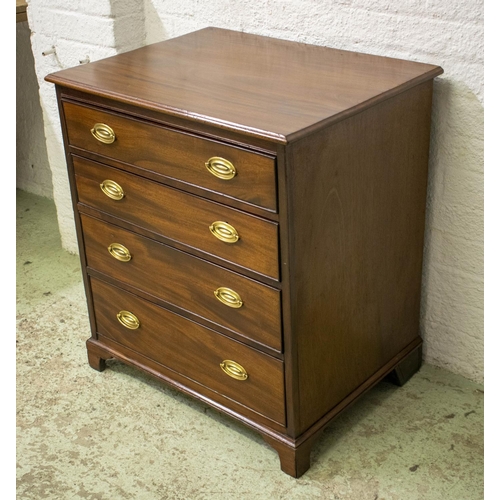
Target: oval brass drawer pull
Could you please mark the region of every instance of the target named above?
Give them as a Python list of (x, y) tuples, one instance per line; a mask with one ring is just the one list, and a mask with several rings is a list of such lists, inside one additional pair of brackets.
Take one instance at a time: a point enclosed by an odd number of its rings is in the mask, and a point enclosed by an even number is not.
[(108, 246), (108, 252), (116, 259), (122, 262), (127, 262), (131, 260), (132, 256), (129, 250), (124, 246), (118, 243), (112, 243), (112, 244)]
[(243, 302), (239, 294), (233, 290), (229, 288), (223, 287), (219, 287), (214, 292), (215, 297), (221, 302), (225, 305), (232, 308), (242, 308)]
[(220, 157), (212, 157), (205, 163), (206, 167), (210, 173), (219, 178), (225, 180), (229, 180), (235, 177), (236, 173), (236, 169), (230, 161)]
[(101, 189), (105, 195), (114, 200), (121, 200), (125, 195), (124, 191), (120, 185), (114, 181), (108, 179), (103, 181), (100, 185)]
[(220, 240), (227, 243), (236, 243), (239, 239), (239, 235), (235, 228), (229, 224), (221, 221), (217, 221), (212, 223), (209, 227), (210, 230), (213, 235)]
[(120, 323), (125, 327), (132, 330), (138, 329), (140, 326), (140, 322), (138, 318), (132, 313), (130, 311), (122, 310), (117, 314), (117, 318)]
[(243, 381), (247, 379), (248, 377), (247, 371), (239, 364), (234, 361), (230, 360), (224, 360), (220, 365), (221, 369), (229, 376), (237, 380)]
[(114, 142), (116, 138), (115, 133), (111, 127), (103, 123), (96, 123), (92, 129), (90, 130), (94, 138), (101, 142), (105, 144), (110, 144)]

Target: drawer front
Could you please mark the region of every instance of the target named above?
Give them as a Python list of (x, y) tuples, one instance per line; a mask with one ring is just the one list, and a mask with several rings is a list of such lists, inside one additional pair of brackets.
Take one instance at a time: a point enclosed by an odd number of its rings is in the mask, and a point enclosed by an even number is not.
[(81, 218), (87, 263), (89, 267), (101, 272), (224, 327), (253, 340), (281, 352), (281, 307), (279, 290), (267, 286), (150, 239), (118, 227), (81, 214)]
[[(276, 194), (276, 178), (275, 159), (216, 142), (175, 131), (123, 116), (65, 102), (64, 109), (68, 132), (69, 143), (74, 146), (137, 166), (203, 188), (276, 212), (277, 207)], [(102, 142), (94, 137), (91, 131), (98, 122), (110, 126), (115, 136), (113, 143)], [(222, 158), (225, 162), (215, 160), (206, 165), (210, 158)], [(104, 131), (104, 141), (109, 134)]]
[[(183, 192), (96, 162), (73, 157), (79, 202), (103, 211), (171, 239), (275, 279), (279, 279), (278, 262), (278, 228), (277, 224)], [(214, 235), (210, 229), (214, 222), (228, 224), (237, 231), (239, 237), (234, 244), (222, 241)], [(111, 180), (123, 190), (124, 196), (118, 200), (111, 198), (102, 191), (101, 184), (105, 181)]]
[[(125, 346), (237, 402), (285, 426), (283, 362), (203, 327), (180, 316), (139, 298), (120, 289), (92, 278), (91, 283), (98, 336), (108, 337)], [(220, 366), (225, 361), (225, 370), (238, 376), (245, 373), (241, 367), (246, 371), (247, 377), (244, 381), (226, 374)], [(126, 326), (119, 322), (117, 315), (122, 311), (121, 320)], [(134, 317), (125, 314), (132, 313)]]

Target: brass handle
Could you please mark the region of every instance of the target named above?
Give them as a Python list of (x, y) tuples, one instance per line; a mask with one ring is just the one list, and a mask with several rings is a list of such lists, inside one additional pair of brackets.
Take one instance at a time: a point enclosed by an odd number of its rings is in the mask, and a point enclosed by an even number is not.
[(224, 360), (220, 365), (221, 369), (229, 376), (237, 380), (243, 381), (247, 379), (248, 377), (247, 371), (239, 364), (234, 361), (230, 360)]
[(236, 173), (236, 169), (230, 161), (220, 157), (211, 157), (205, 164), (210, 173), (219, 178), (225, 180), (229, 180), (235, 177)]
[(220, 240), (227, 243), (236, 243), (239, 239), (239, 235), (235, 228), (229, 224), (221, 221), (217, 221), (212, 223), (209, 227), (210, 230), (213, 235)]
[(125, 327), (132, 330), (138, 329), (140, 326), (140, 322), (138, 318), (132, 313), (130, 311), (122, 310), (117, 314), (117, 318), (120, 323)]
[(100, 185), (101, 189), (105, 195), (114, 200), (121, 200), (125, 195), (125, 194), (121, 186), (117, 183), (113, 181), (108, 179), (103, 181)]
[(116, 137), (115, 133), (111, 127), (103, 123), (96, 123), (90, 131), (95, 139), (105, 144), (111, 144), (115, 141)]
[(232, 308), (242, 308), (243, 302), (239, 294), (233, 290), (229, 288), (224, 287), (220, 287), (214, 291), (214, 294), (217, 299), (225, 305)]
[(118, 243), (112, 243), (112, 244), (108, 246), (108, 252), (116, 259), (123, 262), (127, 262), (131, 260), (132, 256), (129, 250), (124, 246)]

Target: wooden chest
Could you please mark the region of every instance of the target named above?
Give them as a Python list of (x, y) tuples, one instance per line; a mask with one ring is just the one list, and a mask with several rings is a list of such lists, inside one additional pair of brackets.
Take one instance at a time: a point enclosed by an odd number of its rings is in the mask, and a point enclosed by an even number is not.
[(87, 343), (89, 364), (100, 371), (110, 357), (135, 366), (250, 426), (278, 451), (283, 471), (297, 478), (308, 469), (311, 446), (327, 423), (388, 374), (401, 384), (420, 367), (422, 341), (418, 331), (433, 78), (442, 73), (441, 67), (284, 41), (209, 27), (187, 35), (47, 76), (56, 85), (92, 334)]

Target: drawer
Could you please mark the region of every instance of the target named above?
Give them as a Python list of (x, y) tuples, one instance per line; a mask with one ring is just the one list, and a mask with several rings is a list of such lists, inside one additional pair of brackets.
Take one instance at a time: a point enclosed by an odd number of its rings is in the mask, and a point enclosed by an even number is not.
[(266, 345), (281, 352), (281, 314), (280, 291), (267, 286), (163, 244), (113, 225), (81, 214), (81, 218), (87, 265), (92, 268), (201, 317), (259, 343)]
[[(67, 127), (69, 143), (74, 146), (121, 161), (224, 195), (276, 212), (277, 208), (276, 193), (276, 171), (274, 158), (169, 129), (143, 121), (70, 103), (64, 102), (63, 106)], [(103, 143), (94, 137), (91, 131), (98, 122), (111, 127), (116, 139), (110, 144)], [(214, 160), (206, 165), (211, 158), (221, 158), (226, 161)]]
[[(246, 406), (259, 413), (285, 426), (283, 362), (210, 330), (127, 292), (91, 277), (91, 287), (93, 296), (97, 333), (101, 341), (101, 336), (107, 337), (179, 373), (228, 398)], [(237, 377), (246, 373), (247, 378), (243, 380), (228, 375), (220, 366), (225, 362), (225, 370)], [(122, 312), (121, 323), (117, 316)]]
[[(201, 251), (275, 279), (279, 279), (278, 256), (278, 228), (277, 224), (163, 185), (129, 173), (91, 161), (73, 156), (79, 202), (103, 211), (153, 232)], [(215, 223), (221, 223), (214, 228), (214, 232), (223, 238), (226, 233), (228, 223), (231, 231), (236, 230), (238, 238), (236, 242), (230, 243), (217, 238), (209, 228)], [(108, 188), (107, 193), (113, 195), (118, 188), (124, 193), (121, 199), (113, 199), (104, 193), (101, 184), (110, 180), (114, 183), (112, 188)]]

